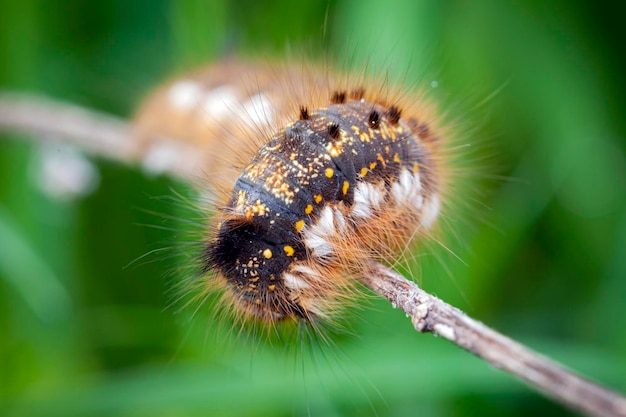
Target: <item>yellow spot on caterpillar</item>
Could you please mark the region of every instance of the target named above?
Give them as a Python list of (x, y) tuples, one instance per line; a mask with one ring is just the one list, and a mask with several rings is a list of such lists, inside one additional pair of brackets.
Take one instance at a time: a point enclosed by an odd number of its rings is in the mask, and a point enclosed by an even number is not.
[(257, 201), (252, 205), (246, 206), (244, 209), (245, 216), (248, 220), (252, 218), (253, 216), (257, 215), (261, 216), (265, 216), (268, 210), (267, 211), (267, 206), (259, 200), (255, 200)]
[(258, 306), (259, 305), (263, 302), (260, 301), (262, 300), (258, 298), (256, 300), (255, 298), (255, 302)]
[(394, 153), (393, 161), (396, 163), (400, 163), (400, 159), (398, 153), (396, 153), (395, 155)]
[(340, 156), (343, 152), (343, 149), (340, 143), (328, 143), (326, 146), (326, 150), (329, 152), (332, 157), (336, 157)]
[(296, 231), (300, 232), (303, 229), (305, 225), (305, 221), (304, 220), (300, 220), (295, 223), (295, 227)]
[(330, 179), (331, 178), (334, 176), (334, 170), (331, 168), (329, 167), (325, 169), (325, 176)]
[(413, 167), (413, 173), (418, 173), (419, 171), (419, 164), (416, 162), (414, 162)]
[(320, 194), (314, 196), (314, 200), (318, 205), (322, 200), (322, 195), (318, 195)]
[(366, 167), (363, 167), (360, 172), (360, 176), (363, 177), (367, 174), (368, 171)]
[(272, 251), (269, 249), (265, 249), (263, 252), (263, 256), (267, 259), (271, 259), (273, 255)]
[(273, 285), (268, 285), (268, 290), (273, 291), (276, 289), (276, 285), (272, 284)]
[(309, 204), (308, 204), (305, 209), (305, 213), (307, 214), (311, 214), (313, 210), (313, 206)]
[(294, 255), (295, 251), (293, 247), (288, 245), (285, 245), (284, 248), (283, 248), (287, 256), (290, 257)]
[(378, 153), (380, 154), (377, 154), (377, 160), (380, 161), (384, 169), (385, 166), (386, 168), (386, 162), (382, 154)]
[(240, 190), (238, 193), (238, 197), (236, 206), (235, 210), (238, 211), (242, 210), (247, 200), (247, 193), (243, 192), (245, 191)]
[(342, 192), (345, 196), (347, 193), (349, 188), (349, 184), (350, 185), (348, 181), (344, 181), (342, 188)]
[(377, 164), (376, 162), (371, 162), (369, 166), (370, 170), (374, 170), (376, 168)]

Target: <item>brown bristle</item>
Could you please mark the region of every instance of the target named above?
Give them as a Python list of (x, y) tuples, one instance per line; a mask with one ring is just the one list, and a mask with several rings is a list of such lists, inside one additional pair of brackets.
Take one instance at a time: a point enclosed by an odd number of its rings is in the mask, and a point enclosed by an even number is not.
[(336, 139), (338, 138), (340, 133), (340, 129), (338, 124), (333, 123), (329, 125), (328, 130), (329, 135), (334, 139)]
[(420, 125), (417, 119), (413, 117), (407, 121), (409, 127), (413, 132), (417, 133), (418, 129), (419, 129)]
[(350, 94), (350, 97), (355, 100), (359, 100), (363, 98), (365, 93), (365, 92), (364, 88), (360, 87), (359, 88), (355, 88)]
[(331, 100), (331, 102), (334, 104), (340, 104), (345, 103), (346, 95), (345, 91), (337, 91), (332, 95)]
[(416, 132), (421, 138), (426, 139), (430, 134), (430, 132), (428, 127), (424, 122), (417, 127)]
[(426, 123), (423, 123), (419, 125), (415, 131), (421, 139), (427, 142), (434, 142), (438, 139), (437, 138), (436, 136), (432, 135), (429, 127)]
[(301, 106), (300, 109), (300, 120), (308, 120), (309, 118), (308, 108), (304, 106)]
[(378, 112), (379, 111), (373, 110), (369, 113), (368, 118), (369, 126), (374, 129), (378, 129), (380, 121), (380, 116)]
[(398, 107), (394, 106), (391, 106), (389, 110), (388, 110), (386, 114), (389, 121), (394, 127), (399, 121), (401, 115), (401, 111)]

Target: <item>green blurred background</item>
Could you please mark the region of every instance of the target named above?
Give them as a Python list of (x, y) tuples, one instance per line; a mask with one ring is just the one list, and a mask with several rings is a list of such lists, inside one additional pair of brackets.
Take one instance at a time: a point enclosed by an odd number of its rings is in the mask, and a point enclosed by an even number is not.
[[(433, 92), (474, 147), (469, 164), (490, 166), (469, 193), (471, 211), (464, 205), (446, 217), (466, 219), (453, 223), (447, 243), (460, 259), (436, 248), (419, 258), (420, 281), (425, 288), (495, 328), (622, 392), (626, 392), (626, 203), (624, 11), (611, 4), (586, 1), (381, 1), (333, 0), (325, 2), (164, 1), (1, 0), (0, 5), (0, 85), (5, 89), (33, 92), (128, 117), (149, 88), (174, 72), (236, 52), (270, 56), (328, 56), (357, 68), (365, 62), (408, 81), (438, 82)], [(165, 178), (148, 178), (135, 168), (97, 160), (101, 184), (86, 198), (54, 199), (41, 192), (33, 180), (38, 153), (34, 146), (4, 137), (0, 144), (0, 414), (10, 416), (225, 416), (374, 415), (378, 416), (571, 415), (513, 379), (441, 339), (415, 333), (406, 317), (382, 301), (374, 301), (351, 319), (352, 336), (337, 337), (336, 346), (295, 348), (267, 346), (232, 337), (227, 326), (219, 326), (208, 308), (196, 312), (169, 306), (178, 276), (165, 274), (179, 261), (156, 256), (125, 269), (132, 259), (181, 239), (166, 217), (180, 214), (166, 196), (185, 187)]]

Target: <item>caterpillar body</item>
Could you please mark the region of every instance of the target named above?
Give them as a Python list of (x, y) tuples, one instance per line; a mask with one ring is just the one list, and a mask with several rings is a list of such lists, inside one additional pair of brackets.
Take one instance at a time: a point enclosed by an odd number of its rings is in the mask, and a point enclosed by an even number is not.
[(395, 259), (416, 237), (428, 234), (440, 210), (440, 196), (444, 185), (438, 156), (440, 139), (429, 105), (418, 98), (412, 100), (385, 84), (362, 77), (344, 77), (288, 65), (253, 65), (228, 61), (169, 82), (149, 98), (138, 115), (135, 125), (143, 160), (148, 169), (157, 170), (178, 164), (178, 171), (196, 175), (202, 171), (217, 196), (215, 213), (205, 234), (202, 255), (204, 288), (221, 287), (224, 299), (238, 317), (270, 324), (287, 320), (315, 323), (331, 320), (339, 313), (370, 261)]

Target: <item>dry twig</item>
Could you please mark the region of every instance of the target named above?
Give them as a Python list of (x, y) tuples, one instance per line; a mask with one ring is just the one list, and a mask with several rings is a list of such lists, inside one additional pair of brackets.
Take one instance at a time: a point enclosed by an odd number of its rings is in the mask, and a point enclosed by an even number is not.
[(131, 162), (135, 154), (133, 144), (129, 139), (130, 131), (128, 123), (121, 119), (105, 114), (86, 109), (76, 105), (58, 102), (54, 100), (15, 93), (5, 93), (0, 93), (0, 130), (29, 134), (34, 140), (58, 139), (72, 144), (89, 153), (119, 161)]
[[(520, 378), (559, 402), (575, 410), (594, 416), (626, 417), (626, 398), (583, 378), (469, 317), (463, 312), (421, 289), (417, 285), (379, 263), (372, 262), (369, 275), (361, 279), (371, 289), (391, 302), (394, 307), (402, 309), (411, 319), (414, 327), (420, 332), (429, 332), (442, 337), (485, 360), (492, 365)], [(78, 146), (83, 150), (120, 161), (133, 162), (136, 157), (129, 135), (130, 130), (126, 122), (103, 114), (72, 105), (44, 99), (14, 94), (0, 94), (0, 131), (12, 131), (29, 134), (39, 141), (50, 137), (67, 141)], [(173, 175), (180, 176), (180, 172), (172, 172)]]
[(575, 409), (591, 415), (604, 416), (626, 416), (626, 399), (565, 369), (554, 362), (491, 329), (483, 324), (469, 317), (465, 313), (423, 290), (416, 284), (397, 273), (378, 263), (372, 263), (370, 276), (362, 277), (366, 285), (375, 292), (390, 301), (394, 307), (402, 309), (411, 319), (416, 330), (420, 332), (429, 332), (442, 337), (485, 360), (492, 365), (520, 378), (543, 391), (556, 400)]

